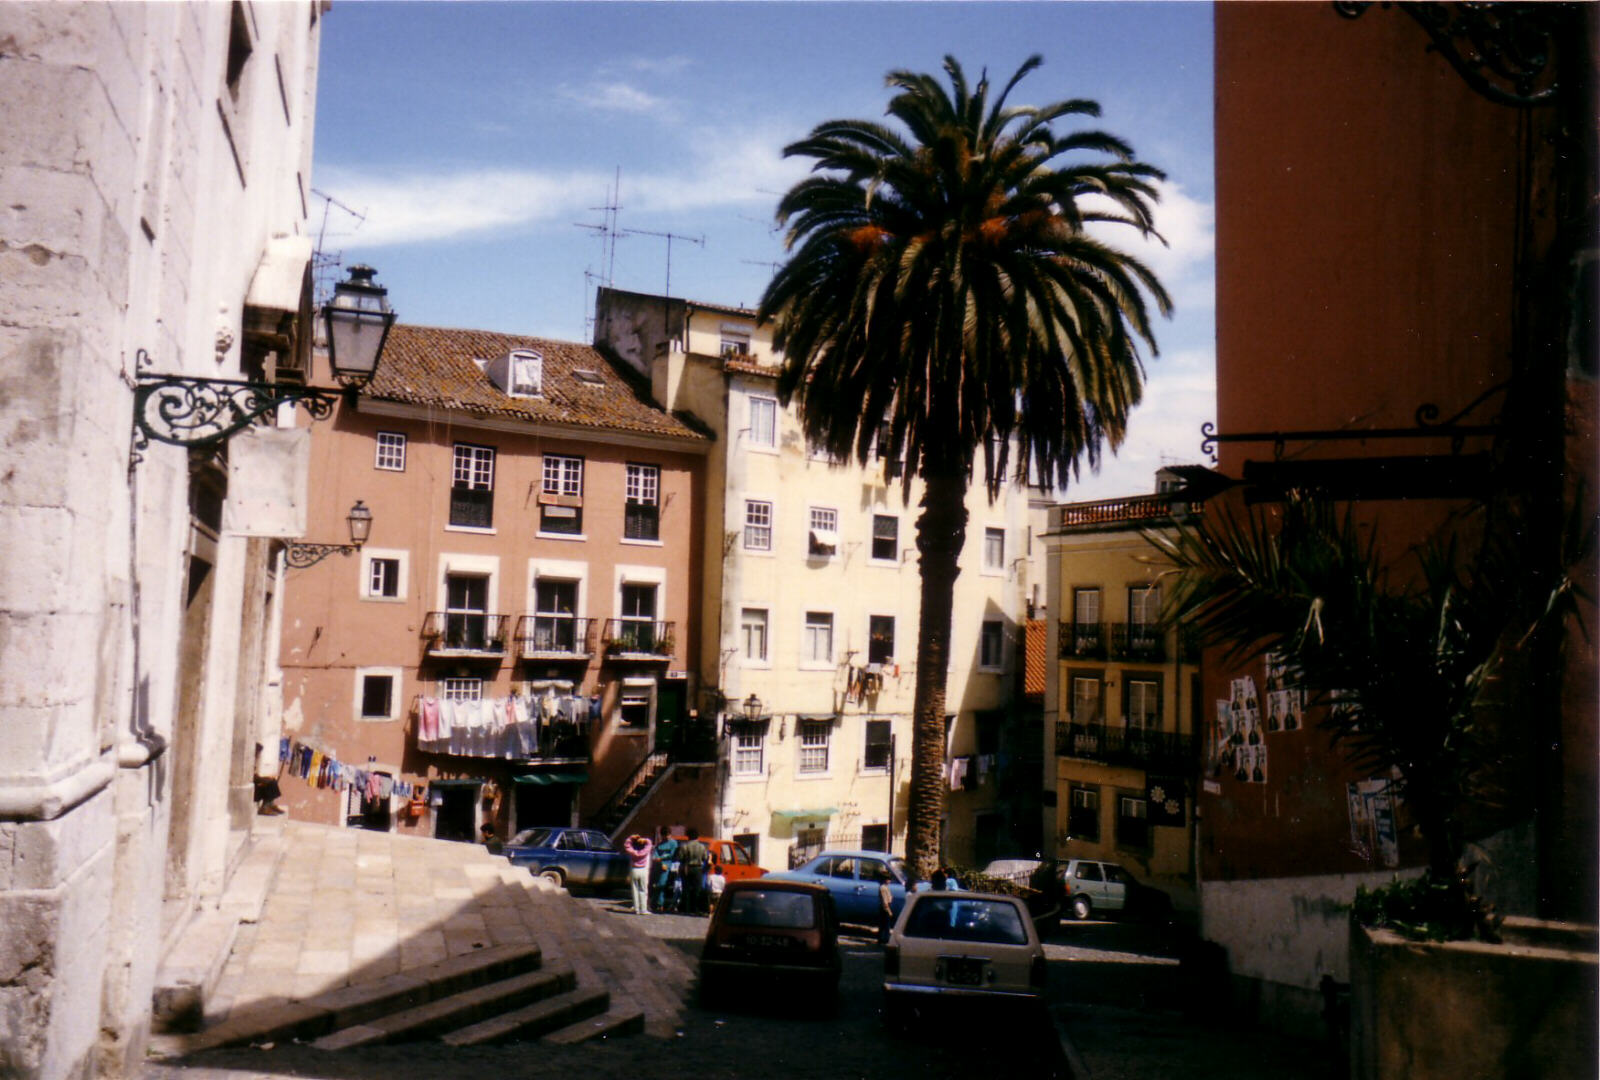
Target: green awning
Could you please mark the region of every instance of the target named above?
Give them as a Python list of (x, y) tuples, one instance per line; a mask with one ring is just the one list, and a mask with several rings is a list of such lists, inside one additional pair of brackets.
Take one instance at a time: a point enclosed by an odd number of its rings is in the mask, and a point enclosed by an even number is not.
[(815, 809), (790, 809), (776, 810), (771, 813), (774, 818), (785, 818), (789, 819), (819, 817), (830, 817), (839, 812), (835, 806)]
[(514, 783), (540, 785), (563, 784), (584, 784), (589, 778), (587, 772), (545, 772), (514, 776)]

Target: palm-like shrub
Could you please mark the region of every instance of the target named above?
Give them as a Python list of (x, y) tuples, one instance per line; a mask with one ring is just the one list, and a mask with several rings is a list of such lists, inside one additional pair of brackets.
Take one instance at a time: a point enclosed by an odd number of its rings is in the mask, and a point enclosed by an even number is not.
[(1012, 90), (1041, 60), (1028, 59), (993, 98), (986, 76), (971, 87), (954, 58), (944, 62), (949, 87), (933, 75), (892, 71), (888, 112), (899, 126), (863, 120), (827, 120), (784, 153), (814, 160), (813, 173), (783, 196), (777, 211), (791, 254), (762, 297), (761, 315), (776, 320), (774, 343), (786, 356), (778, 392), (797, 403), (807, 438), (834, 455), (866, 462), (873, 451), (904, 462), (903, 491), (918, 477), (924, 484), (917, 530), (921, 580), (908, 855), (919, 877), (931, 873), (936, 863), (952, 596), (967, 522), (964, 497), (977, 472), (994, 498), (1013, 471), (1065, 485), (1084, 459), (1094, 466), (1104, 446), (1117, 447), (1143, 387), (1139, 341), (1154, 347), (1146, 296), (1165, 314), (1171, 301), (1142, 263), (1089, 234), (1086, 225), (1110, 222), (1152, 236), (1157, 169), (1137, 161), (1123, 140), (1097, 130), (1058, 134), (1052, 126), (1067, 117), (1099, 115), (1094, 101), (1071, 100), (1040, 107), (1007, 105)]

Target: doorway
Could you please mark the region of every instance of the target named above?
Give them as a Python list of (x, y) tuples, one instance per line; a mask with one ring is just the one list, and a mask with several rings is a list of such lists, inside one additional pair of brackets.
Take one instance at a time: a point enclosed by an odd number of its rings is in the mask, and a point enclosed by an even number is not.
[(516, 831), (539, 826), (562, 827), (573, 825), (572, 796), (575, 785), (566, 783), (546, 784), (519, 782), (514, 784), (514, 821)]
[(434, 835), (436, 839), (470, 842), (476, 842), (476, 809), (481, 781), (471, 781), (451, 784), (444, 786), (435, 782), (434, 787), (440, 794), (441, 802), (434, 809)]

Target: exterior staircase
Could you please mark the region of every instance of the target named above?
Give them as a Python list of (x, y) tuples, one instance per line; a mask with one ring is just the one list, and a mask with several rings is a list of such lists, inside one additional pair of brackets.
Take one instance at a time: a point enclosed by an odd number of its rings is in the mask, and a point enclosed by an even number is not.
[(590, 826), (602, 830), (615, 841), (654, 792), (667, 778), (675, 767), (671, 751), (657, 749), (646, 757), (606, 804), (592, 816)]
[[(208, 926), (238, 912), (233, 932), (208, 934), (227, 954), (223, 960), (176, 956), (159, 977), (151, 1052), (159, 1056), (185, 1056), (215, 1048), (297, 1040), (334, 1053), (387, 1043), (434, 1040), (458, 1047), (536, 1039), (565, 1044), (645, 1030), (671, 1032), (693, 972), (674, 950), (623, 920), (585, 904), (475, 845), (290, 823), (269, 858), (275, 877), (255, 905), (224, 902), (219, 917), (196, 921)], [(337, 923), (352, 910), (387, 911), (400, 929), (383, 948), (362, 950), (363, 931), (353, 925), (342, 940)], [(346, 971), (329, 964), (339, 947), (347, 949)]]

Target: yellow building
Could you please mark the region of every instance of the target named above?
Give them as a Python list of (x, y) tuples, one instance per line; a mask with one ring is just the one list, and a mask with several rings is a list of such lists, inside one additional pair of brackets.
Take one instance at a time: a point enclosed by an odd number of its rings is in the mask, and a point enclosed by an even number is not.
[[(903, 851), (910, 767), (910, 731), (920, 602), (915, 530), (920, 482), (903, 498), (898, 462), (876, 458), (866, 465), (835, 461), (807, 446), (796, 413), (780, 404), (774, 386), (781, 360), (752, 310), (602, 289), (596, 307), (596, 343), (649, 377), (656, 401), (707, 423), (717, 443), (708, 463), (702, 595), (701, 708), (719, 720), (721, 784), (714, 817), (720, 834), (743, 842), (767, 868), (784, 868), (827, 846)], [(966, 864), (1015, 848), (1015, 832), (1038, 832), (1007, 805), (1000, 771), (1016, 728), (1012, 710), (1029, 587), (1030, 499), (1026, 488), (1009, 486), (992, 506), (979, 484), (970, 493), (968, 533), (957, 586), (947, 698), (949, 715), (945, 857)]]
[(1202, 510), (1182, 492), (1191, 468), (1161, 469), (1156, 494), (1054, 507), (1046, 535), (1048, 595), (1056, 620), (1055, 640), (1049, 643), (1053, 664), (1045, 695), (1046, 760), (1050, 762), (1056, 805), (1045, 808), (1045, 829), (1061, 858), (1084, 857), (1119, 863), (1139, 879), (1168, 891), (1179, 908), (1196, 908), (1194, 799), (1199, 773), (1197, 732), (1202, 730), (1198, 654), (1176, 631), (1158, 626), (1167, 568), (1142, 533), (1170, 529)]

